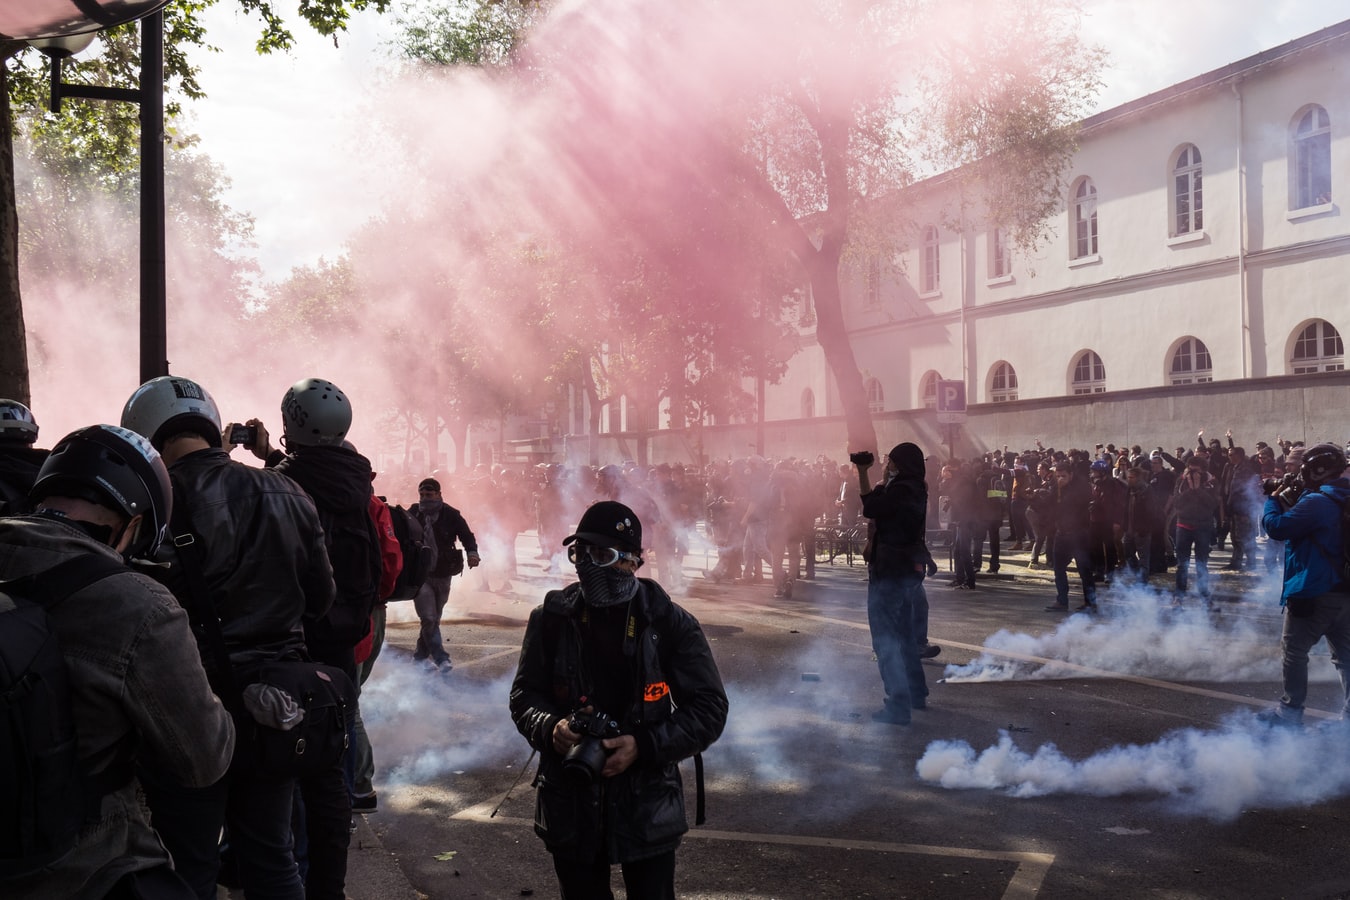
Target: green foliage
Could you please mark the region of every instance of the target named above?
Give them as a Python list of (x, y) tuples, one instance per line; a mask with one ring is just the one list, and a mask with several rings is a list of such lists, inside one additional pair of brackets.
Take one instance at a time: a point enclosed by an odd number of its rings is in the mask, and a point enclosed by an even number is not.
[(416, 8), (407, 18), (399, 18), (400, 34), (397, 43), (399, 53), (405, 58), (437, 66), (467, 65), (489, 67), (501, 67), (517, 61), (518, 53), (530, 28), (546, 14), (552, 3), (547, 0), (451, 0), (443, 5)]

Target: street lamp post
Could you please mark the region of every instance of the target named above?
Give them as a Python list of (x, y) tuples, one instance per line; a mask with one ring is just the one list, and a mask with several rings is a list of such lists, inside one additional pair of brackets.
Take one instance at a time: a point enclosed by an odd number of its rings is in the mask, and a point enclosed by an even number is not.
[(141, 19), (141, 71), (138, 89), (118, 88), (64, 83), (61, 79), (62, 60), (89, 45), (90, 33), (29, 41), (51, 59), (50, 109), (57, 113), (64, 98), (96, 99), (138, 103), (140, 107), (140, 207), (141, 221), (140, 250), (140, 352), (139, 371), (141, 383), (168, 373), (167, 350), (165, 239), (163, 78), (164, 53), (162, 9), (158, 9)]

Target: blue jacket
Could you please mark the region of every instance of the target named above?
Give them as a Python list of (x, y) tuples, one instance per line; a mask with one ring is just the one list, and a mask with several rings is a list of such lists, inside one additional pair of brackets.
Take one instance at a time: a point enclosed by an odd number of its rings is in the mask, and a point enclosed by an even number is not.
[(1275, 498), (1267, 498), (1262, 520), (1269, 538), (1286, 541), (1283, 599), (1317, 597), (1340, 585), (1342, 577), (1341, 505), (1350, 501), (1350, 480), (1340, 478), (1302, 495), (1287, 512)]

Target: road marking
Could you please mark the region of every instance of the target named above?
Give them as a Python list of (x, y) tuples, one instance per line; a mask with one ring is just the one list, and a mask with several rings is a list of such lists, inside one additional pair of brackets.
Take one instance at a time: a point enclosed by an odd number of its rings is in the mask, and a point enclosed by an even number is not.
[[(1032, 900), (1038, 893), (1055, 858), (1054, 854), (1022, 851), (1000, 851), (944, 846), (856, 840), (771, 833), (733, 832), (696, 828), (686, 833), (685, 838), (701, 840), (854, 850), (964, 859), (1001, 861), (1015, 863), (1016, 867), (1002, 897), (1006, 900)], [(533, 820), (518, 817), (492, 816), (492, 810), (502, 803), (504, 793), (450, 816), (455, 820), (480, 823), (490, 823), (533, 828)]]

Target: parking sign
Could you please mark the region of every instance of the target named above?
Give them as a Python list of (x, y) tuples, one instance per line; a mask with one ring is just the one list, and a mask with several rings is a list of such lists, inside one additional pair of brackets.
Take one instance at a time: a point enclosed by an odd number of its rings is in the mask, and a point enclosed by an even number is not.
[(937, 422), (943, 424), (963, 424), (966, 420), (966, 402), (965, 385), (963, 381), (949, 380), (940, 380), (937, 384)]

